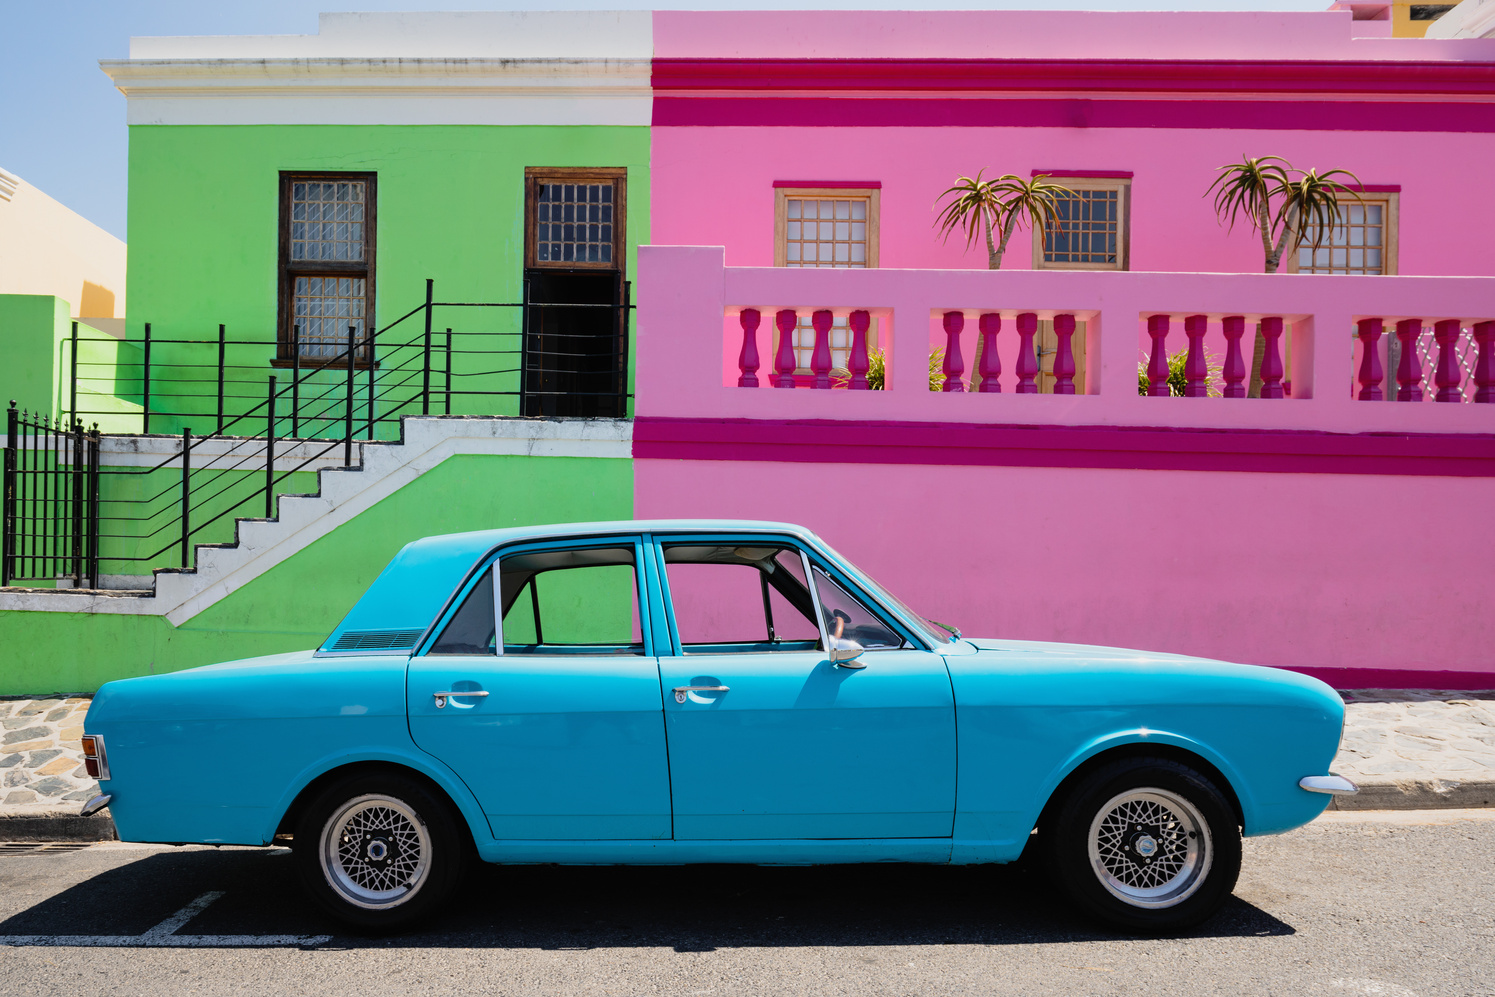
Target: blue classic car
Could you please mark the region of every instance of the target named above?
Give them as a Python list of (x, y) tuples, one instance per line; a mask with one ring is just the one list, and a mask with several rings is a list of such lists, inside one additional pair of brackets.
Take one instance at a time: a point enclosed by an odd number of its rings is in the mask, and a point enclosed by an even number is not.
[(1081, 909), (1133, 931), (1174, 931), (1208, 918), (1231, 893), (1241, 864), (1241, 836), (1276, 833), (1310, 822), (1349, 782), (1327, 773), (1342, 734), (1343, 703), (1324, 683), (1286, 671), (1112, 648), (969, 637), (921, 616), (802, 527), (763, 522), (674, 521), (573, 524), (432, 537), (405, 546), (319, 650), (268, 656), (104, 685), (89, 712), (85, 751), (102, 784), (91, 810), (107, 806), (124, 841), (260, 844), (290, 840), (309, 893), (332, 914), (365, 929), (403, 925), (440, 907), (462, 880), (466, 862), (603, 864), (908, 862), (966, 864), (1011, 862), (1031, 848)]

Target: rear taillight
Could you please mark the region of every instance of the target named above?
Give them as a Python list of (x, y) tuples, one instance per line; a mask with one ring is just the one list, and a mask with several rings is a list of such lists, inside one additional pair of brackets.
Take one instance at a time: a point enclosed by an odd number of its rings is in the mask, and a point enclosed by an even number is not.
[(89, 775), (96, 780), (102, 781), (110, 779), (110, 773), (104, 741), (102, 737), (97, 735), (84, 735), (81, 740), (85, 767)]

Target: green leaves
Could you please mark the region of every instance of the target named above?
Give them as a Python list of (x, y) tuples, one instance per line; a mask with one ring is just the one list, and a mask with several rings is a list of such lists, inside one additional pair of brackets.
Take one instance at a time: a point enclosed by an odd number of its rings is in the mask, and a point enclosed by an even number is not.
[[(973, 248), (984, 233), (987, 245), (990, 269), (1000, 269), (1002, 258), (1015, 227), (1025, 224), (1041, 230), (1056, 220), (1058, 200), (1074, 196), (1074, 192), (1064, 186), (1047, 182), (1047, 175), (1040, 175), (1026, 181), (1014, 174), (1007, 174), (992, 180), (983, 180), (984, 168), (973, 177), (961, 176), (956, 183), (938, 196), (935, 205), (947, 198), (952, 198), (939, 212), (934, 223), (942, 238), (947, 241), (952, 232), (963, 229), (967, 240), (966, 250)], [(1001, 231), (1000, 243), (993, 239), (994, 231)]]
[[(1281, 156), (1251, 157), (1243, 157), (1241, 162), (1222, 166), (1204, 196), (1214, 195), (1216, 216), (1231, 229), (1242, 214), (1262, 238), (1265, 273), (1276, 273), (1285, 251), (1296, 251), (1312, 231), (1315, 246), (1339, 223), (1341, 212), (1339, 198), (1346, 195), (1359, 201), (1359, 179), (1349, 170), (1333, 169), (1320, 174), (1314, 169), (1299, 171)], [(1336, 179), (1343, 176), (1354, 185)]]

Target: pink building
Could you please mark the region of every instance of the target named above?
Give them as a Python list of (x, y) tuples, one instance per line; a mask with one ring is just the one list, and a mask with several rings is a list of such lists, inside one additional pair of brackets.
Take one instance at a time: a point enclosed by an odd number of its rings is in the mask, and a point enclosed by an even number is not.
[[(976, 633), (1145, 647), (1309, 668), (1495, 672), (1491, 535), (1476, 524), (1495, 499), (1494, 377), (1495, 257), (1485, 247), (1495, 205), (1449, 183), (1495, 157), (1495, 40), (1365, 37), (1348, 10), (1316, 14), (1004, 12), (661, 12), (654, 15), (652, 241), (640, 254), (635, 458), (639, 516), (735, 515), (804, 521), (930, 614)], [(1206, 192), (1221, 165), (1272, 154), (1302, 169), (1350, 169), (1361, 181), (1341, 227), (1265, 276), (1261, 240), (1244, 224), (1221, 226)], [(934, 224), (939, 193), (977, 170), (1026, 178), (1042, 172), (1075, 191), (1058, 230), (1015, 233), (1000, 272), (987, 272), (985, 250), (939, 239)], [(1139, 396), (1139, 361), (1190, 348), (1194, 398)], [(847, 376), (883, 359), (884, 391), (846, 391)], [(1229, 398), (1246, 387), (1258, 327), (1264, 344), (1261, 397)], [(1166, 393), (1166, 369), (1153, 365), (1150, 389)]]

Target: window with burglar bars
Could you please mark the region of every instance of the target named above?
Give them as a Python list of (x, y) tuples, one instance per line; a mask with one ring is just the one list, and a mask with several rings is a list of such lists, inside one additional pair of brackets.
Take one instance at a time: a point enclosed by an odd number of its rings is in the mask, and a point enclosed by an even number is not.
[(561, 168), (545, 170), (527, 169), (527, 212), (526, 253), (528, 266), (542, 268), (622, 270), (626, 205), (625, 168)]
[(1056, 220), (1034, 233), (1035, 269), (1129, 270), (1128, 219), (1130, 181), (1123, 180), (1068, 179), (1062, 176), (1051, 176), (1049, 180), (1073, 190), (1073, 196), (1057, 198)]
[(375, 201), (375, 173), (281, 173), (280, 292), (280, 323), (277, 365), (288, 364), (299, 353), (300, 358), (339, 362), (345, 357), (352, 333), (355, 363), (368, 361), (368, 347), (358, 345), (373, 322)]
[[(875, 268), (878, 264), (879, 188), (848, 188), (776, 187), (775, 236), (775, 265), (790, 267), (839, 268)], [(810, 374), (815, 337), (810, 311), (800, 313), (794, 339), (797, 373)], [(829, 333), (832, 370), (846, 371), (849, 358), (852, 335), (846, 315), (836, 316)], [(875, 348), (876, 328), (869, 329), (869, 349)]]
[(1374, 196), (1362, 195), (1359, 201), (1352, 196), (1340, 196), (1341, 221), (1328, 232), (1321, 235), (1315, 227), (1305, 232), (1305, 241), (1288, 261), (1288, 272), (1325, 274), (1396, 275), (1397, 194), (1383, 194)]

